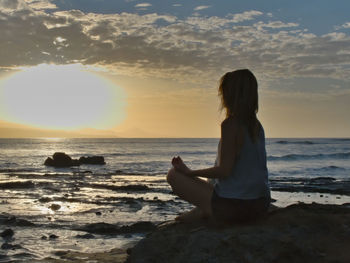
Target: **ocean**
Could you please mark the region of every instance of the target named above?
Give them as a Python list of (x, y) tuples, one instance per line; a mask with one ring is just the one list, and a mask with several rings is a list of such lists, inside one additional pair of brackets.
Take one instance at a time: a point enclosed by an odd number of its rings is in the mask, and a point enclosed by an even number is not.
[[(84, 252), (95, 252), (106, 251), (116, 247), (123, 248), (129, 247), (144, 236), (144, 230), (153, 224), (174, 219), (176, 215), (192, 207), (173, 195), (165, 179), (166, 173), (171, 167), (170, 161), (173, 156), (180, 155), (190, 168), (199, 169), (213, 166), (216, 156), (218, 139), (63, 139), (53, 139), (0, 139), (0, 234), (11, 228), (15, 234), (1, 238), (0, 262), (21, 262), (58, 256), (61, 250), (74, 250)], [(341, 205), (350, 203), (350, 139), (285, 139), (273, 139), (266, 140), (269, 177), (275, 206), (285, 206), (298, 202), (315, 202)], [(75, 159), (84, 156), (100, 155), (105, 157), (106, 165), (85, 165), (69, 168), (53, 168), (42, 165), (47, 158), (56, 152), (65, 152)]]

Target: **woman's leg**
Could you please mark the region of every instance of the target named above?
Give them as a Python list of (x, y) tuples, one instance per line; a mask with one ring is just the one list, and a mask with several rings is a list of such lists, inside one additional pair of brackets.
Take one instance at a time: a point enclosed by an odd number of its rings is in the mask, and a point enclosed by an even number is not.
[(167, 178), (168, 183), (171, 185), (173, 192), (181, 198), (189, 202), (194, 205), (201, 210), (199, 214), (197, 209), (191, 210), (193, 216), (195, 214), (197, 215), (201, 214), (203, 216), (207, 217), (211, 216), (211, 201), (213, 189), (213, 186), (206, 181), (201, 179), (197, 177), (190, 177), (176, 171), (172, 168), (168, 173)]

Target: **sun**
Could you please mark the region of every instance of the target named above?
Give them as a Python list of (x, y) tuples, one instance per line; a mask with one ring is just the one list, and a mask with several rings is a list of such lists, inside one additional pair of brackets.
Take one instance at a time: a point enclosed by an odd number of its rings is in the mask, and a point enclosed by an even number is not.
[(0, 117), (5, 120), (13, 122), (35, 126), (42, 128), (59, 129), (70, 129), (93, 128), (101, 129), (108, 128), (115, 126), (124, 119), (125, 95), (122, 89), (103, 78), (89, 71), (79, 64), (65, 65), (51, 65), (43, 64), (34, 67), (26, 68), (4, 79), (0, 85)]

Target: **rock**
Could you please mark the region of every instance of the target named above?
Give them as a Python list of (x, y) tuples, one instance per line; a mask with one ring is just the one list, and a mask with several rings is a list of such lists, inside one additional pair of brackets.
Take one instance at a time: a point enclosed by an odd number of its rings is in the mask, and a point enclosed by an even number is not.
[(10, 238), (14, 235), (14, 231), (11, 229), (7, 229), (3, 231), (0, 235), (2, 238)]
[(54, 211), (56, 211), (60, 209), (61, 207), (61, 205), (57, 204), (51, 204), (49, 208)]
[(39, 202), (44, 203), (46, 203), (52, 201), (52, 198), (47, 197), (43, 197), (39, 199)]
[(54, 263), (55, 262), (81, 262), (88, 262), (111, 263), (122, 263), (126, 262), (127, 256), (126, 250), (117, 248), (118, 249), (113, 249), (109, 251), (90, 253), (86, 252), (67, 250), (69, 251), (57, 251), (53, 254), (61, 259), (52, 259), (52, 257), (47, 257), (37, 263), (41, 262), (45, 263), (50, 262)]
[(17, 244), (13, 245), (9, 243), (6, 243), (6, 242), (2, 244), (1, 249), (8, 250), (12, 250), (19, 249), (23, 248), (21, 246)]
[(35, 224), (27, 220), (23, 219), (19, 219), (14, 216), (11, 216), (6, 218), (0, 219), (0, 224), (6, 225), (17, 226), (35, 226)]
[(50, 157), (49, 157), (45, 160), (44, 165), (49, 166), (55, 166), (55, 164), (54, 160)]
[(53, 154), (53, 158), (48, 157), (45, 161), (44, 164), (44, 165), (56, 167), (64, 167), (79, 166), (80, 164), (81, 163), (77, 160), (72, 159), (70, 156), (62, 152), (56, 152)]
[(114, 185), (102, 184), (89, 184), (89, 186), (96, 188), (103, 189), (107, 189), (117, 191), (137, 191), (135, 192), (142, 191), (146, 191), (151, 189), (146, 185), (139, 184), (135, 185), (124, 185), (118, 186)]
[(101, 216), (102, 213), (100, 212), (96, 212), (94, 213), (98, 216)]
[[(53, 158), (49, 157), (45, 160), (44, 165), (48, 166), (57, 167), (65, 167), (78, 166), (82, 164), (105, 165), (103, 164), (106, 164), (103, 156), (80, 157), (79, 161), (78, 159), (73, 159), (68, 155), (63, 152), (55, 152), (52, 157)], [(86, 171), (86, 173), (91, 173), (91, 171)]]
[(50, 234), (49, 237), (49, 239), (56, 239), (60, 237), (54, 234)]
[(10, 182), (0, 183), (0, 189), (17, 189), (30, 188), (34, 188), (35, 186), (35, 184), (31, 181), (12, 181), (14, 182)]
[(89, 157), (80, 157), (79, 161), (81, 165), (82, 164), (89, 164), (98, 165), (102, 165), (106, 164), (104, 160), (104, 157), (102, 156), (93, 156)]
[(155, 225), (153, 223), (146, 221), (142, 222), (138, 222), (134, 224), (130, 225), (123, 226), (119, 226), (102, 222), (89, 224), (81, 228), (75, 230), (90, 232), (89, 233), (101, 234), (114, 235), (120, 234), (137, 233), (144, 233), (149, 232), (155, 229)]
[(41, 240), (47, 240), (47, 236), (43, 235), (41, 238)]
[(221, 262), (225, 263), (238, 262), (264, 263), (275, 262), (281, 263), (308, 262), (318, 262), (329, 263), (334, 262), (343, 263), (350, 262), (350, 256), (348, 252), (350, 245), (349, 231), (350, 225), (350, 209), (343, 206), (299, 203), (285, 208), (276, 209), (265, 218), (254, 223), (242, 225), (223, 226), (210, 222), (199, 222), (191, 224), (185, 224), (170, 222), (160, 225), (156, 230), (147, 236), (129, 251), (128, 262), (170, 262)]

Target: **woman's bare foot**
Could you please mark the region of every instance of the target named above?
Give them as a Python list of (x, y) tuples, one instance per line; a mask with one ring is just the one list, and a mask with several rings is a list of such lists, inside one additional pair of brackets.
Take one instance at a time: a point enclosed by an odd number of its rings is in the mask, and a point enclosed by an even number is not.
[(202, 219), (206, 217), (204, 215), (200, 208), (196, 207), (191, 210), (187, 212), (183, 213), (175, 218), (176, 221), (184, 222), (185, 223), (189, 223), (197, 221)]

